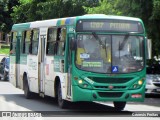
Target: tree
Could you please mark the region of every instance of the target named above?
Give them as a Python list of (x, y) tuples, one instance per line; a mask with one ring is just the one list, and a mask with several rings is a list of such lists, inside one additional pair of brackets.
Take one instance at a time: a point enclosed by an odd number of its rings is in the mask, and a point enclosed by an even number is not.
[(10, 15), (13, 11), (12, 8), (13, 6), (18, 5), (18, 4), (17, 0), (1, 0), (0, 3), (0, 31), (7, 32), (9, 32), (11, 29), (12, 23), (13, 25), (12, 19)]
[(84, 6), (85, 11), (90, 14), (99, 14), (114, 15), (112, 14), (117, 15), (121, 15), (121, 11), (120, 11), (116, 9), (115, 8), (117, 4), (118, 0), (113, 0), (115, 1), (111, 0), (99, 0), (101, 1), (97, 2), (97, 6), (91, 7), (93, 6), (89, 7)]
[(157, 55), (156, 56), (160, 55), (160, 48), (159, 50), (160, 46), (160, 31), (159, 33), (160, 29), (160, 13), (159, 15), (160, 11), (160, 1), (158, 0), (151, 0), (153, 1), (152, 8), (152, 12), (151, 10), (152, 14), (150, 18), (150, 22), (151, 20), (150, 25), (150, 30), (149, 28), (150, 35), (152, 39), (153, 47), (155, 49), (151, 50), (153, 51), (153, 55)]
[(11, 14), (13, 18), (14, 23), (26, 22), (38, 20), (52, 19), (55, 18), (68, 17), (81, 15), (85, 14), (85, 12), (83, 8), (83, 6), (94, 6), (97, 1), (98, 0), (87, 0), (89, 1), (83, 0), (47, 0), (20, 0), (19, 3), (21, 5), (15, 6), (13, 7), (14, 13)]

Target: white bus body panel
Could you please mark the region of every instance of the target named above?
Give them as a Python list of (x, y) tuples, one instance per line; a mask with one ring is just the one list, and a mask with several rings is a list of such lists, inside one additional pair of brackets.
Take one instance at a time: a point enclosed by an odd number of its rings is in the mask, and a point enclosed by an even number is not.
[(53, 96), (54, 97), (55, 96), (54, 89), (54, 84), (55, 74), (53, 70), (54, 70), (53, 62), (54, 60), (53, 61), (53, 56), (46, 56), (45, 61), (45, 95)]
[(28, 70), (27, 74), (29, 87), (30, 89), (30, 91), (37, 93), (39, 92), (38, 81), (38, 56), (36, 55), (28, 55), (27, 58)]

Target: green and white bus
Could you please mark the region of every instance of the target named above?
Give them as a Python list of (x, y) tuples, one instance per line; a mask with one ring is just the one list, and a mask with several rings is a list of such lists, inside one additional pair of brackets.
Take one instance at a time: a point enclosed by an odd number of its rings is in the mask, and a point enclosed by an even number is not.
[(57, 98), (59, 106), (63, 108), (67, 107), (68, 102), (89, 101), (112, 101), (116, 109), (123, 110), (127, 101), (139, 102), (143, 102), (145, 97), (146, 71), (146, 51), (147, 41), (143, 22), (138, 18), (105, 15), (101, 14), (90, 14), (92, 15), (87, 15), (72, 17), (47, 20), (24, 23), (16, 24), (13, 25), (12, 30), (10, 50), (10, 82), (16, 87), (24, 90), (25, 97), (29, 98), (33, 97), (33, 93), (36, 93), (43, 97), (48, 96)]

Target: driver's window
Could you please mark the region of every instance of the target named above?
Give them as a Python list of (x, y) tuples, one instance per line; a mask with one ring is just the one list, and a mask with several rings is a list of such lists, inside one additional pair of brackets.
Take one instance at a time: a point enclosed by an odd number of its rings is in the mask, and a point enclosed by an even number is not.
[(58, 38), (59, 36), (58, 47), (58, 55), (60, 55), (64, 56), (65, 52), (65, 48), (66, 36), (66, 31), (67, 33), (66, 28), (61, 28), (59, 31), (58, 35), (59, 34)]

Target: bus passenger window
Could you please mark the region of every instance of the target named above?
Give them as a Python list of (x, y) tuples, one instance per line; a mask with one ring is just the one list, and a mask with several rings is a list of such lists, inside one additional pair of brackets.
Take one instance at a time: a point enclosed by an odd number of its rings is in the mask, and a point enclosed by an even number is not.
[(17, 35), (17, 32), (12, 32), (11, 44), (10, 49), (10, 54), (14, 54), (16, 50), (16, 43), (17, 37), (16, 39)]
[(32, 36), (31, 45), (31, 54), (37, 55), (38, 51), (38, 46), (39, 34), (39, 30), (35, 30), (31, 31), (33, 32)]
[(24, 40), (25, 44), (23, 45), (25, 45), (24, 48), (25, 52), (23, 53), (28, 54), (29, 54), (29, 49), (31, 42), (30, 38), (31, 32), (32, 31), (26, 31), (26, 34)]
[(48, 31), (47, 41), (47, 45), (46, 54), (48, 55), (52, 55), (56, 54), (56, 50), (55, 49), (57, 45), (56, 44), (57, 30), (58, 29), (53, 28), (49, 28)]
[(22, 38), (21, 47), (22, 45), (21, 49), (21, 53), (25, 53), (25, 42), (26, 32), (25, 30), (22, 34)]

